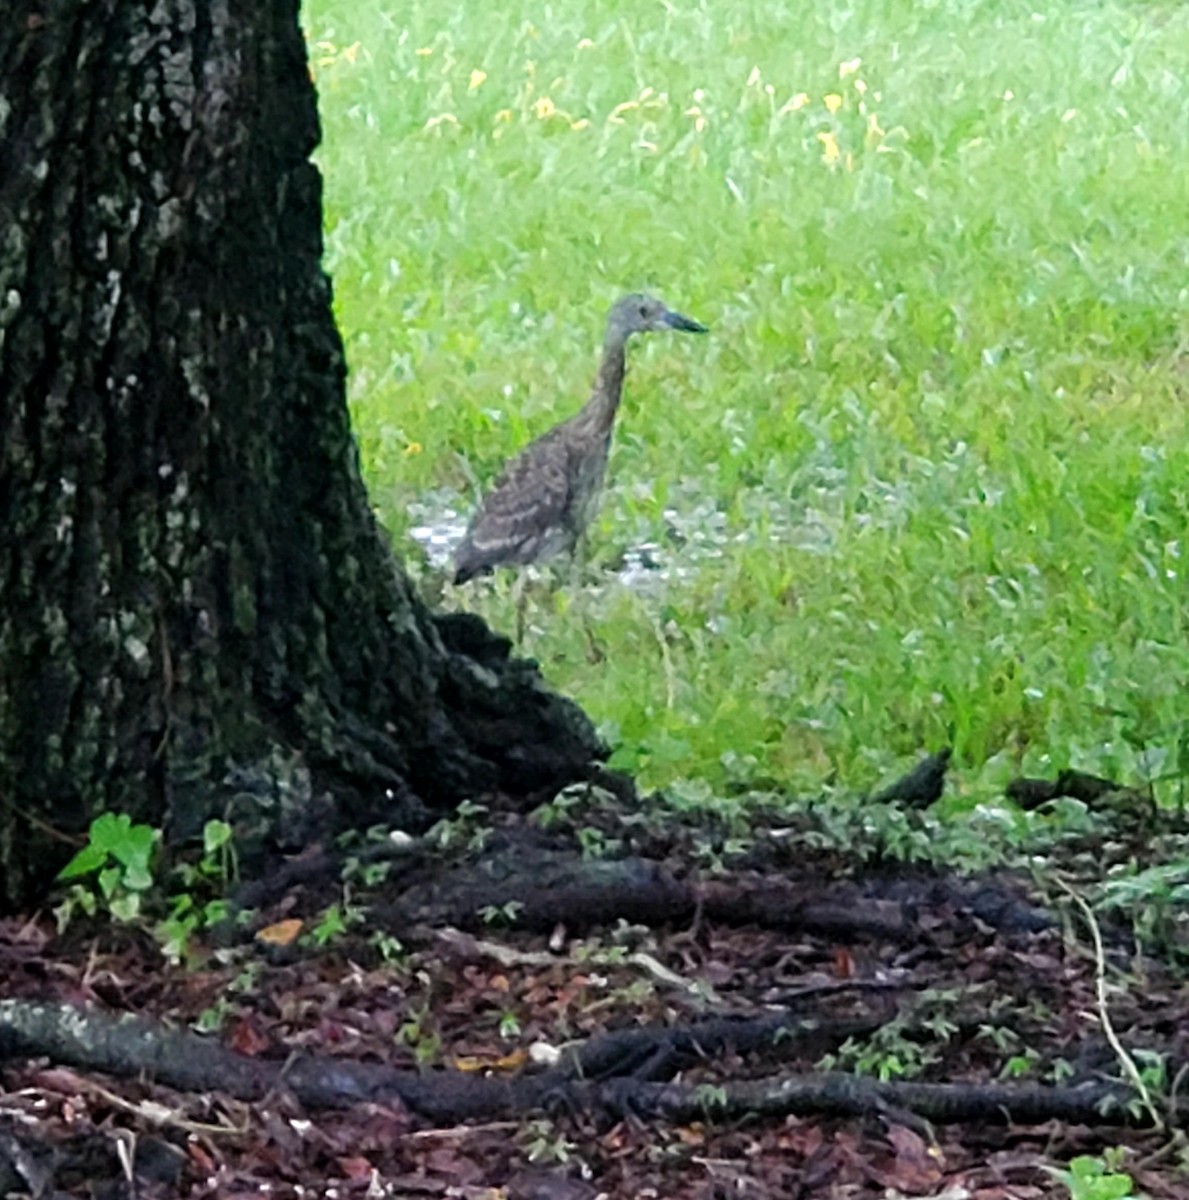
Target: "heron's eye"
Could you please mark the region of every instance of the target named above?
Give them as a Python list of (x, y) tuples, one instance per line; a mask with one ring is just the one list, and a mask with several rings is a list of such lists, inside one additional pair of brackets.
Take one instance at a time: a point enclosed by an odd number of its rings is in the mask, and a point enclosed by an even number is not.
[(641, 305), (639, 309), (639, 314), (642, 318), (646, 318), (648, 315), (648, 310), (645, 305)]

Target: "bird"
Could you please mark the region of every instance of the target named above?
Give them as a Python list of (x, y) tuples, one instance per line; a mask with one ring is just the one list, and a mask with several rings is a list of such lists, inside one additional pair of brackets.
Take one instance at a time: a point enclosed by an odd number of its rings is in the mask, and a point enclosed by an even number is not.
[(454, 584), (462, 584), (499, 566), (527, 565), (573, 552), (598, 510), (615, 420), (620, 403), (626, 364), (626, 344), (633, 334), (661, 330), (706, 333), (708, 327), (646, 294), (632, 293), (617, 300), (608, 313), (601, 359), (588, 400), (576, 414), (544, 433), (506, 464), (493, 487), (482, 500), (454, 554)]

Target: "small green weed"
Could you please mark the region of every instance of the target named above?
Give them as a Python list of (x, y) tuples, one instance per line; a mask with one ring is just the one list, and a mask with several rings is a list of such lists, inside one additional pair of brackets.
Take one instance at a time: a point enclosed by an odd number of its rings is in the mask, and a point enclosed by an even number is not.
[(475, 851), (482, 851), (492, 833), (491, 827), (486, 821), (488, 810), (485, 805), (466, 800), (456, 807), (451, 817), (440, 820), (426, 833), (426, 841), (444, 850), (464, 848)]
[[(116, 920), (124, 922), (135, 920), (140, 914), (144, 897), (153, 886), (153, 861), (160, 839), (159, 831), (147, 825), (134, 824), (126, 814), (104, 813), (92, 822), (87, 843), (59, 872), (58, 879), (65, 882), (73, 881), (63, 901), (55, 911), (60, 931), (65, 928), (76, 910), (92, 915), (103, 908)], [(86, 876), (94, 876), (90, 885), (79, 882)]]
[(167, 900), (168, 915), (155, 926), (155, 934), (167, 958), (176, 962), (186, 957), (192, 937), (200, 931), (220, 923), (231, 915), (231, 906), (224, 896), (238, 877), (238, 864), (234, 849), (233, 830), (227, 822), (213, 818), (204, 825), (202, 855), (196, 863), (181, 863), (175, 870), (175, 878), (183, 890), (172, 890)]
[(380, 930), (376, 930), (368, 937), (369, 944), (375, 948), (381, 959), (388, 966), (403, 969), (407, 966), (408, 953), (404, 945), (395, 936)]
[(947, 1043), (960, 1031), (952, 1018), (961, 998), (957, 991), (934, 989), (922, 993), (914, 1011), (893, 1018), (864, 1038), (848, 1038), (835, 1053), (822, 1056), (822, 1069), (850, 1070), (856, 1074), (872, 1076), (882, 1081), (915, 1078), (940, 1060)]
[(484, 924), (495, 927), (511, 928), (515, 926), (524, 907), (523, 902), (513, 900), (501, 905), (488, 905), (481, 908), (479, 914)]
[(396, 1036), (398, 1041), (410, 1047), (419, 1066), (426, 1066), (438, 1059), (442, 1044), (441, 1037), (433, 1024), (435, 1018), (427, 1002), (413, 1009), (398, 1030)]
[(848, 1038), (836, 1052), (823, 1056), (820, 1065), (823, 1070), (849, 1070), (856, 1074), (870, 1076), (883, 1081), (915, 1078), (941, 1058), (936, 1043), (911, 1039), (905, 1035), (905, 1021), (896, 1019), (865, 1039)]
[(575, 1159), (578, 1147), (571, 1141), (550, 1120), (536, 1120), (528, 1123), (524, 1130), (523, 1139), (529, 1161), (536, 1163), (564, 1165), (569, 1164)]
[(1137, 935), (1143, 942), (1184, 959), (1185, 951), (1178, 935), (1184, 929), (1186, 904), (1189, 899), (1189, 861), (1182, 860), (1114, 875), (1103, 883), (1096, 907), (1104, 910), (1127, 913), (1134, 924)]
[(360, 919), (360, 915), (346, 903), (341, 905), (336, 903), (328, 906), (322, 913), (307, 935), (310, 942), (321, 949), (344, 936), (352, 925)]
[(1124, 1155), (1122, 1149), (1107, 1150), (1102, 1157), (1080, 1156), (1070, 1162), (1068, 1169), (1060, 1170), (1054, 1169), (1051, 1173), (1069, 1189), (1070, 1200), (1121, 1200), (1135, 1195), (1130, 1175), (1116, 1171)]
[(204, 826), (202, 856), (194, 863), (181, 863), (172, 870), (166, 892), (163, 896), (153, 871), (161, 832), (147, 825), (133, 824), (126, 814), (101, 814), (92, 823), (87, 843), (58, 874), (61, 881), (73, 881), (60, 905), (55, 910), (59, 928), (63, 930), (78, 910), (92, 916), (102, 910), (121, 923), (135, 921), (155, 911), (159, 917), (151, 928), (166, 957), (175, 962), (186, 958), (192, 935), (228, 919), (230, 906), (223, 896), (238, 875), (231, 826), (214, 818)]

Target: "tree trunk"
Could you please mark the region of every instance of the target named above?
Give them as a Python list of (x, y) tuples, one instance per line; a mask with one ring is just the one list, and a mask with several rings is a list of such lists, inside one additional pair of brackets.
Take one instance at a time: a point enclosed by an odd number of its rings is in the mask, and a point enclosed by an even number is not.
[(344, 357), (322, 268), (320, 175), (308, 159), (320, 133), (295, 0), (162, 0), (142, 6), (115, 0), (47, 0), (0, 21), (0, 749), (0, 870), (5, 904), (20, 904), (68, 854), (97, 811), (118, 809), (187, 837), (210, 815), (230, 816), (249, 845), (293, 846), (345, 823), (410, 822), (486, 788), (528, 792), (578, 778), (601, 751), (588, 720), (474, 618), (431, 616), (412, 591), (368, 508), (346, 410)]

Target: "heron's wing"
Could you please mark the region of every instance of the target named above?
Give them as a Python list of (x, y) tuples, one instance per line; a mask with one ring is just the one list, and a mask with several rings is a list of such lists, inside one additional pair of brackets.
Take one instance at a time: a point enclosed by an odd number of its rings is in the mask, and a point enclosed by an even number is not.
[(528, 562), (553, 549), (551, 543), (566, 536), (565, 521), (572, 496), (568, 446), (563, 438), (548, 434), (527, 448), (507, 465), (475, 515), (455, 557), (459, 572), (468, 575), (503, 562)]

